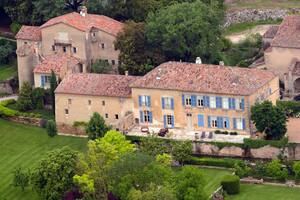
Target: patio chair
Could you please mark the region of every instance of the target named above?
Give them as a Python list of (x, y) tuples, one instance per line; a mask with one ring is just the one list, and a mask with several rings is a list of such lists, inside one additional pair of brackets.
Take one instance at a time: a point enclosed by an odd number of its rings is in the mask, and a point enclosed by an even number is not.
[(209, 132), (209, 134), (208, 138), (211, 139), (213, 138), (213, 132)]
[(205, 137), (205, 132), (203, 131), (201, 135), (201, 139), (204, 139)]

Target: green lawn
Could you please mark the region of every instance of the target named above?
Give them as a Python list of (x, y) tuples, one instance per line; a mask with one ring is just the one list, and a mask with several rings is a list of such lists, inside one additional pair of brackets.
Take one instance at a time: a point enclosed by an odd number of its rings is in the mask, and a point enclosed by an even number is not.
[(240, 194), (226, 197), (226, 200), (278, 200), (296, 200), (300, 199), (300, 188), (290, 188), (277, 186), (263, 185), (254, 185), (242, 184)]
[(29, 168), (34, 167), (41, 157), (45, 155), (45, 153), (56, 148), (59, 148), (67, 145), (74, 149), (81, 151), (84, 151), (86, 147), (87, 139), (67, 136), (57, 136), (53, 138), (48, 137), (44, 129), (10, 122), (0, 119), (0, 200), (34, 200), (38, 198), (31, 188), (27, 188), (25, 192), (21, 192), (20, 188), (16, 188), (11, 185), (12, 179), (12, 172), (16, 167)]
[(16, 64), (10, 64), (4, 65), (0, 64), (0, 81), (3, 81), (13, 77), (17, 75), (17, 68)]
[(226, 170), (212, 169), (204, 168), (200, 168), (201, 172), (202, 170), (205, 177), (207, 185), (206, 185), (204, 189), (208, 194), (212, 194), (214, 191), (220, 187), (220, 184), (222, 180), (225, 175), (232, 174), (232, 171)]

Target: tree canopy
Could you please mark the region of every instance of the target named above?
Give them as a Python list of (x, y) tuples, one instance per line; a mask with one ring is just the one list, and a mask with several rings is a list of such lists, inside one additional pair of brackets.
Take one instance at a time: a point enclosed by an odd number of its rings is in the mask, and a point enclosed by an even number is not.
[(265, 101), (259, 104), (255, 104), (251, 109), (251, 118), (253, 121), (258, 131), (259, 131), (266, 134), (266, 139), (280, 139), (283, 137), (287, 130), (286, 126), (287, 118), (284, 111), (281, 108), (274, 105), (269, 101)]
[(106, 125), (105, 121), (101, 115), (98, 113), (96, 111), (90, 119), (87, 125), (86, 130), (86, 131), (88, 134), (89, 139), (93, 139), (92, 140), (96, 139), (100, 137), (103, 137), (106, 133), (106, 132), (110, 130), (110, 127), (107, 125)]

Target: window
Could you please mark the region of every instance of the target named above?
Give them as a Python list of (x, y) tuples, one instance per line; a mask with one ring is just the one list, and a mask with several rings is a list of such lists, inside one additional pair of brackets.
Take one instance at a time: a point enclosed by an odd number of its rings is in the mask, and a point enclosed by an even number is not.
[(210, 98), (210, 107), (212, 108), (216, 108), (216, 97), (212, 96), (208, 98)]
[(115, 60), (112, 60), (112, 65), (115, 65)]
[(242, 99), (236, 99), (236, 108), (242, 110), (244, 109), (244, 100)]
[(143, 96), (139, 96), (139, 105), (142, 106), (146, 106), (150, 107), (150, 96), (142, 95)]
[(55, 45), (52, 45), (52, 51), (55, 51), (56, 50)]
[(217, 117), (212, 117), (210, 118), (211, 122), (211, 127), (215, 128), (218, 127), (218, 122)]
[(204, 100), (203, 96), (198, 96), (197, 99), (197, 106), (199, 107), (203, 107), (204, 105)]
[(96, 37), (96, 33), (94, 31), (92, 34), (93, 37)]
[(173, 122), (173, 117), (170, 115), (168, 115), (166, 116), (167, 120), (167, 126), (172, 126)]
[(64, 45), (63, 50), (64, 53), (65, 51), (66, 53), (67, 49)]
[(91, 105), (91, 100), (88, 100), (88, 105)]
[(168, 97), (164, 97), (164, 108), (167, 109), (172, 109), (172, 98)]
[(51, 77), (49, 76), (45, 76), (45, 83), (50, 83)]
[(73, 53), (77, 53), (77, 48), (75, 47), (73, 47)]
[(27, 42), (24, 42), (24, 44), (27, 44)]
[(108, 118), (108, 113), (106, 113), (105, 116), (105, 118)]
[(225, 128), (229, 128), (229, 126), (228, 122), (229, 124), (228, 120), (225, 119), (223, 122), (223, 127)]
[(187, 95), (185, 95), (185, 105), (187, 106), (191, 106), (191, 96)]
[(119, 59), (118, 63), (119, 67), (121, 65), (121, 61)]
[(222, 105), (224, 109), (229, 109), (229, 98), (227, 97), (223, 97), (222, 100), (223, 101), (222, 104), (224, 105)]
[(146, 110), (144, 112), (144, 122), (150, 122), (150, 111)]
[(115, 119), (119, 119), (119, 118), (118, 114), (115, 114)]
[(241, 130), (243, 130), (244, 129), (243, 124), (243, 119), (241, 118), (237, 118), (235, 119), (236, 121), (236, 129)]
[(68, 103), (69, 105), (72, 104), (72, 99), (68, 99)]
[(105, 106), (105, 101), (103, 100), (102, 102), (102, 106)]
[(105, 48), (105, 44), (103, 42), (101, 45), (102, 50), (103, 49)]
[(65, 114), (68, 115), (69, 114), (69, 110), (67, 109), (65, 109)]

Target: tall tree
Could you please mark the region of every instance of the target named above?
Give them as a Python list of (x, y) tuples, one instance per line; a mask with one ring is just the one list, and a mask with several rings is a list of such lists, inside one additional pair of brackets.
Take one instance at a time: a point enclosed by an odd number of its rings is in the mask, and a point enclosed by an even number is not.
[(63, 199), (64, 194), (74, 186), (73, 181), (73, 177), (75, 174), (78, 153), (68, 147), (64, 147), (50, 152), (39, 162), (32, 175), (31, 185), (32, 184), (34, 190), (38, 193), (41, 198), (46, 200)]
[(28, 82), (24, 82), (22, 86), (20, 91), (19, 96), (17, 103), (17, 106), (19, 110), (23, 111), (32, 110), (34, 108), (33, 99), (33, 93), (32, 88)]
[(191, 3), (178, 3), (161, 9), (155, 13), (150, 13), (146, 21), (146, 35), (149, 43), (150, 43), (155, 47), (161, 49), (168, 60), (173, 60), (194, 61), (196, 57), (200, 56), (204, 62), (211, 63), (216, 63), (220, 61), (221, 39), (221, 35), (222, 33), (221, 26), (223, 22), (224, 14), (224, 8), (220, 6), (218, 1), (214, 0), (211, 0), (211, 3), (205, 3), (198, 1)]
[(57, 88), (58, 84), (56, 74), (55, 75), (54, 71), (51, 72), (50, 83), (50, 93), (52, 104), (52, 110), (55, 116), (55, 89)]
[(281, 108), (274, 105), (269, 101), (265, 101), (259, 104), (255, 104), (251, 109), (251, 118), (253, 121), (258, 131), (259, 131), (266, 134), (266, 139), (280, 139), (283, 137), (287, 130), (286, 126), (287, 118), (285, 113)]

